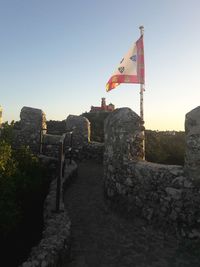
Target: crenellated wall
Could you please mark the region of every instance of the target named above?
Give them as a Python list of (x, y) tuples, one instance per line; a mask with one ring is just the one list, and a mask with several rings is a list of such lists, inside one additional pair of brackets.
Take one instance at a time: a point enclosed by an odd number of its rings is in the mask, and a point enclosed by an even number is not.
[[(91, 142), (90, 139), (90, 123), (88, 119), (82, 116), (69, 115), (66, 120), (66, 132), (68, 133), (73, 131), (72, 142), (73, 152), (72, 150), (72, 155), (75, 160), (80, 161), (86, 159), (93, 159), (102, 162), (103, 158), (104, 144), (96, 142)], [(68, 158), (67, 152), (68, 154), (68, 148), (71, 141), (70, 138), (72, 138), (68, 135), (67, 134), (66, 141), (66, 154)]]
[(197, 183), (200, 178), (200, 164), (199, 160), (200, 152), (199, 148), (200, 140), (200, 131), (199, 127), (200, 123), (200, 106), (186, 115), (186, 163), (184, 167), (179, 166), (155, 164), (141, 160), (142, 155), (141, 150), (142, 135), (141, 134), (142, 129), (140, 120), (137, 114), (127, 108), (118, 109), (109, 115), (105, 123), (104, 179), (105, 189), (106, 194), (118, 208), (133, 216), (140, 216), (163, 227), (172, 228), (173, 231), (183, 236), (196, 237), (200, 237), (200, 212), (199, 208), (200, 202), (200, 184)]
[[(23, 107), (20, 114), (20, 121), (16, 122), (14, 127), (13, 142), (13, 147), (17, 148), (21, 146), (29, 146), (33, 153), (38, 154), (43, 154), (47, 156), (57, 158), (59, 154), (59, 143), (61, 139), (65, 138), (64, 144), (64, 148), (66, 157), (70, 157), (69, 147), (73, 144), (72, 157), (77, 160), (90, 159), (94, 159), (99, 161), (103, 161), (103, 156), (104, 144), (95, 142), (90, 142), (90, 123), (88, 119), (82, 116), (69, 115), (66, 120), (60, 122), (58, 121), (51, 121), (50, 126), (50, 131), (53, 133), (53, 125), (55, 125), (55, 132), (60, 134), (46, 134), (49, 130), (47, 127), (46, 118), (45, 114), (42, 110), (29, 107)], [(73, 136), (70, 134), (73, 130)], [(59, 124), (59, 132), (57, 128)]]
[[(29, 146), (33, 153), (38, 154), (40, 160), (50, 168), (56, 178), (58, 174), (58, 161), (60, 150), (60, 144), (63, 142), (67, 157), (67, 149), (71, 144), (71, 134), (68, 132), (73, 130), (73, 157), (76, 156), (81, 159), (87, 158), (91, 158), (102, 161), (103, 151), (104, 145), (94, 142), (90, 143), (90, 125), (88, 120), (81, 116), (74, 116), (70, 115), (65, 122), (66, 124), (66, 131), (64, 134), (60, 135), (47, 134), (45, 113), (41, 110), (27, 107), (23, 107), (20, 114), (21, 120), (15, 124), (13, 139), (13, 147), (17, 148), (21, 146)], [(44, 226), (43, 237), (39, 244), (32, 249), (27, 261), (22, 264), (23, 267), (30, 267), (61, 266), (69, 254), (70, 244), (70, 228), (71, 224), (67, 212), (64, 208), (63, 199), (63, 195), (61, 194), (60, 206), (60, 211), (56, 213), (56, 196), (57, 182), (55, 178), (50, 185), (49, 191), (44, 204)], [(77, 166), (75, 162), (68, 163), (68, 160), (65, 160), (64, 176), (61, 187), (64, 192), (68, 185), (70, 180), (76, 175)]]
[(42, 139), (42, 145), (40, 153), (49, 157), (52, 157), (59, 158), (60, 150), (60, 146), (62, 141), (64, 141), (65, 137), (65, 135), (60, 135), (44, 134), (41, 139)]
[[(90, 124), (88, 120), (82, 116), (76, 116), (70, 115), (66, 120), (66, 133), (65, 140), (66, 156), (68, 156), (68, 149), (73, 138), (73, 158), (80, 160), (91, 158), (100, 161), (104, 160), (104, 182), (106, 195), (124, 211), (125, 213), (144, 217), (150, 222), (154, 222), (159, 225), (170, 227), (179, 234), (183, 236), (200, 237), (200, 159), (200, 107), (197, 107), (186, 115), (185, 129), (186, 133), (186, 144), (185, 163), (184, 167), (158, 164), (147, 162), (143, 160), (143, 127), (142, 122), (139, 116), (129, 108), (117, 109), (108, 116), (105, 122), (104, 137), (105, 135), (105, 144), (90, 142)], [(46, 122), (45, 115), (41, 110), (24, 107), (20, 113), (21, 121), (16, 124), (14, 142), (18, 145), (29, 145), (33, 152), (38, 153), (40, 145), (41, 129), (46, 129)], [(55, 144), (58, 143), (62, 136), (50, 135), (46, 134), (46, 130), (42, 130), (43, 134), (43, 140), (46, 144), (46, 149), (42, 152), (48, 156), (57, 157), (58, 151)], [(73, 137), (69, 134), (73, 130)]]

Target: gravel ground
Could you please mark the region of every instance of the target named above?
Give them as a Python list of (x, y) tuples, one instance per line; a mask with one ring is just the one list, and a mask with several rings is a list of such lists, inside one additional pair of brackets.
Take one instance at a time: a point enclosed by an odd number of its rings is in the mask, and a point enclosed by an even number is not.
[(65, 198), (65, 204), (72, 222), (72, 235), (71, 258), (64, 266), (73, 267), (200, 267), (200, 260), (197, 254), (200, 254), (200, 250), (196, 248), (192, 248), (190, 242), (186, 241), (182, 244), (173, 236), (165, 233), (148, 225), (138, 217), (131, 221), (121, 217), (110, 209), (104, 200), (103, 185), (103, 169), (102, 165), (92, 162), (87, 161), (79, 164), (78, 172), (78, 176), (66, 191)]

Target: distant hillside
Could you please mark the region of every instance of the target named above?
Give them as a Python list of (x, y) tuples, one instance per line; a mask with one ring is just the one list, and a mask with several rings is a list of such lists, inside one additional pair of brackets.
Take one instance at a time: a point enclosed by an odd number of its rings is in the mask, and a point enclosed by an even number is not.
[(167, 164), (183, 165), (184, 164), (185, 142), (185, 132), (169, 131), (158, 131), (146, 130), (145, 132), (146, 160), (153, 162)]

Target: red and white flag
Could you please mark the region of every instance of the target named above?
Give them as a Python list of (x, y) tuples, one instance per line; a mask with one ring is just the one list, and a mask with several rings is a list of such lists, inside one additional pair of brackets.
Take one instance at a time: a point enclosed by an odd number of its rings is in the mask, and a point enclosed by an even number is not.
[(144, 65), (144, 54), (143, 39), (143, 35), (141, 35), (141, 36), (133, 45), (121, 61), (118, 67), (109, 80), (106, 85), (106, 88), (107, 92), (113, 89), (122, 83), (135, 83), (144, 84), (145, 78), (144, 79), (145, 74)]

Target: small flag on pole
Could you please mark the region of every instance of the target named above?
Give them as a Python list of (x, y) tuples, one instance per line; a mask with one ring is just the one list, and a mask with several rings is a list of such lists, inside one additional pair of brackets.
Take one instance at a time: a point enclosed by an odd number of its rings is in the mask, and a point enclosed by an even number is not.
[(121, 61), (118, 67), (113, 74), (109, 80), (106, 85), (106, 88), (107, 92), (117, 87), (119, 84), (124, 83), (133, 83), (144, 84), (145, 77), (144, 64), (144, 54), (143, 39), (143, 35), (141, 35), (141, 37), (136, 41), (128, 52)]

